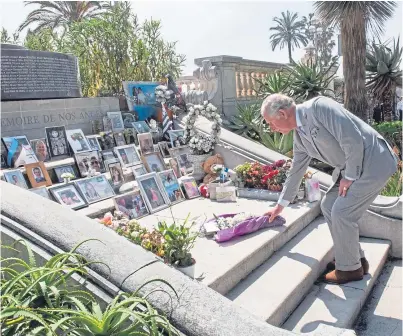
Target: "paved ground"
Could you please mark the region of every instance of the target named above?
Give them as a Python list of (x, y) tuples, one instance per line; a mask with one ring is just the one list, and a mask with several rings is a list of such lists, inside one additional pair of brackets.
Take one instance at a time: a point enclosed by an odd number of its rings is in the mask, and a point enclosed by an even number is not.
[(402, 259), (388, 262), (379, 278), (375, 287), (362, 311), (361, 315), (358, 320), (355, 329), (358, 336), (402, 336)]

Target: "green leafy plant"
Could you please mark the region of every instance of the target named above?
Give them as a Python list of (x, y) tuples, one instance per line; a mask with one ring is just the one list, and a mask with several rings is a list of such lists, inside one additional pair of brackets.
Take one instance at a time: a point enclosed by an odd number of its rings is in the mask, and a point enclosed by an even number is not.
[(398, 197), (402, 195), (403, 177), (402, 165), (402, 161), (400, 161), (398, 169), (396, 173), (390, 177), (386, 185), (382, 191), (381, 190), (381, 195), (385, 196)]
[(398, 151), (397, 155), (401, 155), (402, 151), (402, 130), (403, 126), (402, 121), (394, 121), (392, 122), (384, 122), (377, 124), (373, 124), (372, 127), (386, 139), (392, 147), (397, 147)]
[(293, 131), (291, 131), (287, 134), (282, 134), (278, 132), (272, 132), (264, 125), (262, 125), (259, 130), (260, 142), (265, 146), (270, 149), (290, 157), (292, 156), (293, 142)]
[(256, 92), (259, 97), (264, 98), (271, 94), (280, 93), (287, 94), (290, 84), (290, 77), (283, 70), (279, 70), (271, 73), (266, 77), (262, 80), (255, 78), (257, 85)]

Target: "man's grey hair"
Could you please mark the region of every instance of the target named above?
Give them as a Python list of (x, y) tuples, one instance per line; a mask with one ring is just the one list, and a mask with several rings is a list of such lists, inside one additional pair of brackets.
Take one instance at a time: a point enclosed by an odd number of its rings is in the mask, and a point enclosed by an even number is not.
[(281, 94), (272, 94), (266, 98), (265, 99), (262, 104), (261, 109), (261, 115), (264, 117), (272, 117), (276, 115), (277, 115), (278, 111), (282, 109), (286, 110), (295, 105), (295, 103), (293, 99), (285, 95)]

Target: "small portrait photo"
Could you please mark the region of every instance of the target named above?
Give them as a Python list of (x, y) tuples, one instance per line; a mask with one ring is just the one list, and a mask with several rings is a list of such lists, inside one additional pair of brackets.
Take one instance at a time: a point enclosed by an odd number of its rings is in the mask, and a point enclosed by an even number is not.
[(127, 113), (122, 113), (122, 116), (125, 129), (127, 128), (131, 128), (132, 127), (132, 123), (136, 121), (135, 118), (135, 116), (131, 113), (125, 112)]
[(115, 143), (114, 139), (113, 134), (112, 132), (103, 132), (105, 133), (101, 133), (99, 140), (101, 147), (104, 150), (112, 149), (115, 147)]
[(199, 190), (196, 182), (194, 178), (190, 177), (188, 178), (183, 178), (181, 181), (182, 184), (184, 188), (187, 198), (190, 199), (195, 198), (200, 196)]
[(143, 155), (146, 154), (154, 152), (153, 141), (151, 133), (142, 133), (137, 135), (139, 144), (140, 150)]
[(51, 198), (49, 192), (46, 187), (38, 187), (40, 188), (36, 188), (30, 189), (28, 190), (34, 193), (50, 200), (51, 200)]
[(118, 112), (107, 112), (107, 116), (111, 119), (112, 127), (112, 131), (115, 132), (120, 132), (124, 130), (124, 125), (122, 117), (122, 113), (120, 111)]
[(140, 165), (130, 167), (132, 168), (132, 170), (133, 174), (136, 179), (138, 176), (144, 175), (148, 173), (143, 165), (142, 164)]
[(75, 183), (85, 199), (89, 203), (93, 203), (115, 196), (113, 189), (104, 174), (83, 179), (79, 180), (78, 179)]
[(172, 148), (177, 148), (179, 147), (186, 146), (186, 144), (184, 136), (184, 130), (170, 130), (168, 132), (170, 139)]
[(178, 203), (179, 202), (185, 200), (184, 196), (177, 178), (173, 170), (169, 168), (169, 170), (164, 171), (157, 174), (171, 203), (172, 204)]
[(98, 134), (105, 130), (104, 129), (104, 128), (102, 120), (98, 119), (91, 121), (91, 126), (92, 134)]
[(76, 210), (87, 206), (87, 203), (83, 197), (78, 190), (74, 183), (67, 183), (69, 184), (64, 184), (50, 188), (48, 189), (56, 201), (62, 205), (71, 209)]
[(32, 187), (35, 188), (42, 186), (48, 186), (52, 185), (52, 183), (44, 163), (42, 162), (36, 162), (38, 163), (33, 163), (25, 165), (24, 166), (27, 175)]
[(50, 154), (48, 148), (47, 142), (45, 138), (40, 138), (42, 139), (38, 139), (30, 140), (30, 142), (31, 146), (39, 162), (40, 161), (45, 162), (50, 160)]
[(27, 189), (28, 189), (28, 187), (24, 177), (22, 173), (19, 169), (14, 169), (16, 170), (12, 170), (4, 171), (4, 177), (6, 181), (7, 182), (22, 188)]
[(82, 130), (80, 129), (75, 129), (73, 130), (66, 130), (66, 133), (68, 141), (74, 153), (76, 153), (85, 152), (90, 150), (90, 146)]
[[(26, 136), (14, 136), (12, 137), (4, 137), (2, 138), (4, 146), (6, 147), (7, 151), (6, 161), (8, 166), (17, 168), (26, 164), (38, 162), (38, 160), (29, 142), (28, 141)], [(11, 161), (8, 160), (9, 155), (11, 155)]]
[(90, 151), (91, 150), (101, 151), (101, 147), (99, 141), (99, 139), (100, 137), (96, 135), (92, 135), (90, 136), (86, 136), (86, 138), (90, 147)]
[(146, 204), (140, 190), (137, 190), (121, 195), (114, 197), (113, 201), (114, 201), (116, 211), (120, 211), (130, 219), (136, 219), (140, 218), (149, 214)]
[(153, 153), (142, 155), (142, 160), (144, 165), (148, 172), (153, 172), (157, 173), (166, 170), (166, 166), (163, 158), (160, 152), (153, 152)]
[(113, 163), (109, 164), (108, 169), (110, 173), (111, 179), (113, 185), (116, 186), (120, 185), (124, 183), (124, 176), (121, 164), (119, 163), (121, 162), (116, 162), (118, 163)]
[(111, 132), (113, 131), (112, 126), (112, 121), (109, 117), (105, 116), (105, 118), (104, 116), (102, 120), (104, 131), (105, 132)]
[(122, 146), (126, 145), (126, 142), (124, 136), (122, 132), (116, 132), (118, 133), (114, 133), (114, 139), (117, 147), (118, 146)]
[(187, 170), (185, 171), (191, 170), (193, 166), (191, 162), (189, 160), (188, 154), (180, 154), (178, 158), (178, 159), (182, 168), (183, 167)]
[(116, 159), (116, 157), (113, 151), (114, 150), (103, 150), (105, 151), (101, 151), (102, 158), (104, 161), (109, 160)]
[(166, 158), (170, 156), (169, 149), (169, 143), (166, 141), (162, 141), (158, 143), (159, 148), (161, 153), (164, 158)]
[(74, 177), (70, 179), (72, 180), (77, 178), (76, 174), (72, 165), (66, 165), (62, 166), (56, 167), (55, 166), (54, 171), (57, 177), (59, 183), (60, 183), (64, 182), (64, 178), (60, 177), (63, 175), (61, 174), (68, 173), (70, 174)]
[(103, 162), (100, 156), (98, 151), (91, 151), (87, 152), (79, 153), (75, 154), (75, 158), (81, 177), (86, 177), (90, 168), (93, 169), (97, 172), (101, 173), (103, 169)]
[(111, 159), (105, 160), (103, 161), (106, 172), (107, 171), (110, 164), (115, 163), (119, 163), (120, 161), (116, 158)]
[(137, 121), (132, 123), (133, 128), (135, 128), (138, 134), (139, 133), (147, 133), (151, 130), (147, 123), (144, 121)]
[(183, 176), (182, 171), (177, 158), (170, 158), (169, 161), (169, 165), (170, 167), (174, 172), (177, 178), (179, 178)]
[(53, 158), (63, 156), (69, 156), (69, 151), (66, 133), (65, 126), (56, 126), (54, 127), (46, 127), (45, 129), (47, 142), (50, 150), (50, 156)]
[(152, 213), (168, 207), (169, 203), (168, 199), (164, 195), (162, 188), (158, 183), (158, 179), (156, 173), (152, 173), (140, 176), (136, 179), (138, 183), (140, 189), (149, 208)]
[(136, 165), (141, 163), (140, 157), (135, 146), (133, 145), (124, 145), (126, 146), (115, 147), (115, 152), (123, 167), (126, 168), (131, 166)]
[(131, 125), (129, 128), (125, 128), (124, 132), (123, 132), (126, 144), (133, 144), (138, 145), (137, 135), (137, 131)]

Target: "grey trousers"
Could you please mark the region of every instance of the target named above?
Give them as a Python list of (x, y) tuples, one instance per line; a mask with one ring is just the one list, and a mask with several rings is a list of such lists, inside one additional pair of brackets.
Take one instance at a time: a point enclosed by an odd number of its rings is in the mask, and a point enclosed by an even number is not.
[[(338, 192), (340, 176), (336, 183), (332, 186), (324, 197), (321, 202), (321, 210), (329, 226), (334, 243), (334, 249), (336, 265), (336, 270), (347, 271), (358, 270), (361, 266), (360, 258), (364, 257), (364, 253), (359, 243), (359, 232), (358, 221), (369, 207), (386, 184), (389, 178), (397, 169), (390, 165), (382, 166), (382, 160), (377, 164), (372, 166), (366, 170), (358, 180), (354, 181), (348, 190), (345, 197), (338, 196)], [(386, 157), (386, 161), (390, 162), (390, 158)]]

